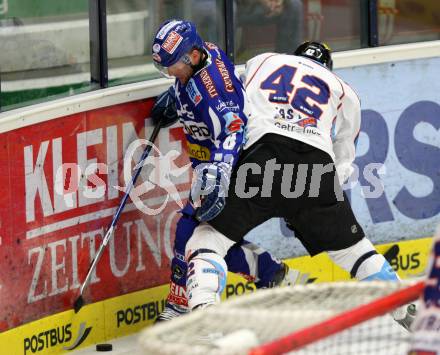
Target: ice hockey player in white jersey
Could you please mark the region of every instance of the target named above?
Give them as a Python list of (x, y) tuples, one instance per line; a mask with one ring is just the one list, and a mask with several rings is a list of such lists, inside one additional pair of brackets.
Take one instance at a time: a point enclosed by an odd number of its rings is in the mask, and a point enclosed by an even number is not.
[[(245, 148), (251, 146), (267, 133), (272, 133), (288, 137), (305, 143), (326, 152), (336, 164), (336, 168), (341, 182), (345, 181), (352, 173), (352, 163), (355, 157), (355, 142), (358, 136), (360, 128), (360, 102), (358, 96), (350, 86), (332, 72), (332, 60), (328, 49), (325, 44), (306, 42), (297, 48), (295, 56), (284, 54), (268, 53), (257, 56), (247, 62), (245, 87), (252, 105), (252, 118), (248, 123), (247, 143)], [(315, 55), (320, 55), (320, 61), (316, 61)]]
[[(387, 280), (398, 281), (398, 277), (384, 257), (377, 252), (362, 230), (341, 187), (341, 183), (349, 177), (355, 156), (355, 143), (360, 127), (360, 101), (354, 91), (332, 72), (332, 61), (330, 49), (326, 45), (315, 42), (306, 42), (298, 47), (293, 55), (270, 53), (260, 55), (247, 62), (245, 77), (245, 86), (251, 109), (248, 121), (247, 142), (232, 175), (224, 207), (217, 217), (197, 227), (186, 246), (186, 259), (189, 264), (187, 285), (190, 309), (216, 302), (215, 293), (218, 286), (218, 275), (204, 272), (208, 266), (199, 255), (209, 249), (210, 259), (224, 266), (222, 259), (230, 247), (241, 240), (245, 234), (256, 226), (273, 217), (284, 218), (311, 256), (326, 251), (334, 262), (359, 280)], [(405, 308), (392, 314), (398, 322), (408, 329), (413, 317)]]

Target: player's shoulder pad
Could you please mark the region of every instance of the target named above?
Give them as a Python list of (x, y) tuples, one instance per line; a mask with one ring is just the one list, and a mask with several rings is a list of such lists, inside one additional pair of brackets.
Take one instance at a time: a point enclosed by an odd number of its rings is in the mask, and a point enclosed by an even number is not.
[(271, 57), (275, 56), (279, 53), (267, 52), (269, 53), (264, 53), (256, 56), (248, 60), (245, 65), (245, 71), (241, 78), (245, 86), (246, 87), (252, 80), (256, 73), (260, 67), (265, 61)]
[(235, 77), (234, 68), (225, 55), (218, 56), (219, 55), (215, 55), (211, 55), (211, 63), (196, 73), (196, 74), (193, 78), (196, 85), (204, 98), (206, 97), (208, 101), (219, 98), (224, 99), (234, 96), (240, 91), (242, 85), (238, 78)]
[(202, 69), (195, 74), (190, 80), (192, 80), (192, 85), (196, 87), (202, 95), (202, 97), (208, 101), (219, 96), (219, 89), (217, 84), (215, 81), (215, 72), (213, 72), (212, 62), (211, 64)]
[(244, 121), (240, 118), (240, 114), (242, 111), (244, 93), (237, 94), (242, 91), (242, 87), (236, 89), (235, 91), (232, 85), (232, 92), (228, 92), (227, 85), (221, 80), (216, 68), (214, 72), (212, 72), (206, 68), (199, 72), (196, 78), (194, 78), (194, 83), (199, 89), (203, 98), (202, 107), (209, 110), (209, 116), (213, 122), (218, 122), (217, 126), (222, 128), (226, 135), (243, 131)]
[(269, 57), (270, 57), (275, 55), (279, 53), (270, 52), (266, 52), (268, 53), (263, 53), (251, 58), (246, 62), (245, 66), (246, 70), (247, 68), (255, 65), (259, 65), (262, 62)]

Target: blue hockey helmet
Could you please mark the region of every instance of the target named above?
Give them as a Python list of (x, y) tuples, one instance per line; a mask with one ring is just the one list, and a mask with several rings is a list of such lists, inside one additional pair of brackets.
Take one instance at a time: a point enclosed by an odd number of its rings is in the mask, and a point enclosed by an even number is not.
[(333, 70), (333, 62), (331, 56), (331, 50), (329, 46), (325, 43), (316, 42), (312, 41), (307, 41), (298, 46), (294, 53), (295, 55), (300, 56), (306, 57), (316, 61), (327, 67), (328, 69)]
[(186, 20), (171, 19), (162, 23), (157, 32), (153, 41), (152, 50), (152, 56), (155, 67), (163, 74), (167, 77), (167, 68), (181, 60), (185, 63), (190, 65), (189, 59), (186, 55), (194, 48), (203, 49), (203, 41), (197, 32), (195, 24)]

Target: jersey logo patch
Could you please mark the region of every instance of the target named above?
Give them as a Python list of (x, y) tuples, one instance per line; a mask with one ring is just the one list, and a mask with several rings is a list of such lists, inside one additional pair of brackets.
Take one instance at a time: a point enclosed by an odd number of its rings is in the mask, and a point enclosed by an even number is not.
[(221, 112), (225, 110), (226, 109), (230, 110), (228, 111), (236, 112), (240, 111), (240, 108), (238, 104), (231, 100), (227, 101), (223, 101), (220, 99), (218, 99), (218, 102), (215, 107), (218, 112)]
[(190, 79), (187, 86), (186, 90), (188, 94), (189, 97), (196, 107), (199, 104), (202, 99), (202, 97), (193, 79)]
[(174, 31), (171, 31), (165, 40), (162, 45), (162, 48), (170, 54), (173, 54), (175, 50), (184, 38), (181, 35)]
[(193, 144), (188, 142), (187, 144), (189, 157), (192, 158), (202, 161), (209, 161), (211, 156), (210, 151), (208, 148), (197, 144)]
[(197, 140), (203, 140), (211, 138), (211, 135), (209, 129), (204, 122), (192, 122), (188, 123), (183, 121), (183, 125), (185, 133), (191, 136)]
[(301, 134), (313, 135), (317, 136), (321, 136), (321, 134), (317, 128), (313, 126), (303, 126), (303, 127), (295, 123), (291, 123), (282, 119), (275, 119), (274, 125), (278, 128), (285, 130), (289, 132), (295, 132)]
[(317, 127), (317, 120), (314, 118), (311, 117), (307, 118), (300, 120), (294, 123), (302, 127)]
[(213, 82), (213, 81), (206, 69), (205, 69), (200, 72), (200, 75), (202, 82), (204, 85), (210, 97), (213, 98), (217, 96), (218, 96), (218, 94)]
[(226, 122), (225, 127), (225, 131), (228, 135), (232, 133), (241, 132), (242, 132), (242, 128), (244, 124), (240, 117), (236, 114), (232, 112), (229, 112), (222, 116), (224, 118)]
[(231, 78), (224, 62), (218, 58), (216, 58), (215, 61), (216, 66), (222, 78), (225, 88), (226, 91), (231, 93), (234, 92), (234, 87)]

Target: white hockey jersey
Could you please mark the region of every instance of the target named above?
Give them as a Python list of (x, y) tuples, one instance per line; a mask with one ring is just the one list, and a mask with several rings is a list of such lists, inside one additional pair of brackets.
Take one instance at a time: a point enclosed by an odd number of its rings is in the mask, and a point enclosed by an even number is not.
[(360, 130), (360, 101), (353, 89), (325, 67), (314, 61), (304, 57), (284, 54), (266, 53), (255, 57), (247, 62), (244, 77), (245, 86), (251, 110), (248, 121), (247, 142), (244, 149), (248, 148), (265, 134), (274, 133), (289, 137), (311, 145), (328, 153), (334, 161), (341, 183), (349, 177), (353, 170), (351, 165), (355, 157), (355, 142)]

